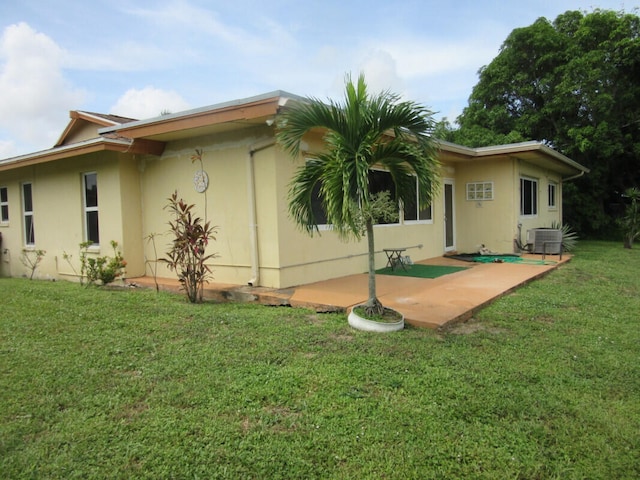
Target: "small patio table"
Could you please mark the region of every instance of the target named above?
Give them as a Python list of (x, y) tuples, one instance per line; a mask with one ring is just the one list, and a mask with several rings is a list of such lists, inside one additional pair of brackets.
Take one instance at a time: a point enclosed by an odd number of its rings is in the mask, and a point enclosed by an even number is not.
[(391, 268), (394, 272), (398, 266), (401, 266), (404, 271), (407, 271), (406, 265), (403, 258), (402, 254), (406, 251), (406, 248), (385, 248), (383, 250), (386, 255), (388, 260), (386, 266)]

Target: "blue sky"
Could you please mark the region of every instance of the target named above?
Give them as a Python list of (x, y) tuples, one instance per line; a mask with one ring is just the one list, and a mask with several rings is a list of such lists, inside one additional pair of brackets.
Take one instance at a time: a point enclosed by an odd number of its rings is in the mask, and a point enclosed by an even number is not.
[(323, 98), (341, 98), (345, 74), (364, 72), (373, 91), (388, 89), (426, 105), (436, 112), (436, 119), (447, 117), (452, 120), (462, 111), (477, 80), (477, 70), (495, 58), (502, 43), (514, 28), (531, 25), (539, 16), (552, 20), (567, 10), (592, 11), (595, 7), (636, 13), (640, 0), (494, 0), (419, 1), (357, 0), (207, 0), (90, 0), (5, 0), (0, 3), (0, 159), (52, 147), (67, 123), (69, 109), (118, 114), (139, 119), (157, 116), (163, 111), (176, 112), (278, 90)]

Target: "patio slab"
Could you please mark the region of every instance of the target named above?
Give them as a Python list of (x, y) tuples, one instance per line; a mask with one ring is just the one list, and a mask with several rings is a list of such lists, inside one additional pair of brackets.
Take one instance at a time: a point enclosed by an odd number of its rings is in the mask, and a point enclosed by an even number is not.
[[(419, 262), (428, 265), (444, 265), (469, 267), (467, 269), (432, 279), (386, 275), (376, 275), (376, 286), (379, 299), (385, 306), (393, 308), (404, 314), (406, 323), (414, 326), (439, 329), (452, 324), (468, 320), (481, 308), (518, 287), (545, 275), (570, 259), (570, 255), (564, 255), (561, 261), (557, 256), (548, 256), (545, 264), (540, 264), (541, 255), (522, 255), (523, 259), (530, 263), (471, 263), (444, 257), (439, 257)], [(355, 305), (365, 302), (368, 296), (368, 277), (366, 272), (286, 289), (278, 289), (210, 283), (205, 286), (204, 298), (216, 301), (254, 302), (263, 304), (310, 308), (320, 312), (347, 311)], [(157, 279), (162, 289), (178, 291), (179, 283), (172, 279)], [(139, 286), (154, 287), (154, 282), (151, 277), (141, 277), (127, 280)]]

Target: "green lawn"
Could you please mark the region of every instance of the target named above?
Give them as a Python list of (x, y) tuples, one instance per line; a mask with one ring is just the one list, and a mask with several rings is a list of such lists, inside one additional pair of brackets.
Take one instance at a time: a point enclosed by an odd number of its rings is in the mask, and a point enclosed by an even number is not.
[(446, 333), (411, 328), (389, 335), (352, 331), (343, 316), (288, 308), (222, 304), (189, 305), (182, 297), (148, 290), (117, 291), (60, 283), (0, 278), (0, 478), (253, 478), (257, 479), (292, 478), (419, 478), (628, 479), (640, 476), (640, 250), (623, 250), (621, 243), (581, 242), (571, 263), (493, 304), (469, 323)]

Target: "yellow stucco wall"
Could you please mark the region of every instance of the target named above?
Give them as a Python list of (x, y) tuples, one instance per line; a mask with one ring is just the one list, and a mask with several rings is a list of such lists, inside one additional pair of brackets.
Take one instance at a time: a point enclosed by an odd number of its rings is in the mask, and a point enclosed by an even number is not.
[[(526, 240), (526, 231), (533, 228), (547, 227), (551, 227), (553, 222), (561, 222), (562, 218), (561, 199), (561, 177), (557, 174), (540, 168), (528, 162), (518, 162), (520, 176), (522, 176), (536, 180), (538, 188), (538, 215), (519, 217), (519, 220), (522, 225), (522, 233), (523, 241)], [(557, 192), (556, 207), (549, 207), (548, 200), (548, 187), (550, 182), (557, 184)]]
[[(278, 148), (277, 174), (276, 178), (278, 202), (278, 228), (280, 239), (277, 245), (282, 262), (280, 283), (285, 286), (297, 285), (354, 273), (361, 273), (368, 270), (367, 239), (343, 241), (334, 231), (324, 230), (311, 236), (297, 228), (288, 215), (287, 204), (288, 184), (294, 173), (303, 160), (295, 162)], [(443, 253), (443, 237), (436, 221), (410, 224), (381, 225), (375, 227), (374, 233), (376, 252), (376, 268), (385, 267), (386, 257), (382, 252), (382, 248), (397, 247), (408, 247), (407, 254), (415, 261), (439, 255)], [(307, 138), (310, 149), (321, 148), (320, 137)], [(434, 201), (433, 218), (442, 210), (440, 195)]]
[[(168, 230), (169, 212), (163, 209), (167, 198), (175, 189), (184, 201), (196, 205), (196, 212), (202, 216), (206, 213), (212, 224), (218, 226), (216, 241), (211, 243), (208, 253), (217, 253), (218, 257), (212, 260), (213, 281), (222, 283), (245, 284), (254, 279), (252, 237), (255, 233), (257, 243), (258, 285), (272, 287), (287, 287), (367, 270), (366, 240), (344, 242), (333, 231), (324, 231), (313, 236), (299, 230), (289, 218), (287, 196), (289, 182), (299, 163), (294, 161), (277, 146), (269, 142), (271, 131), (263, 128), (241, 134), (233, 133), (212, 138), (205, 137), (169, 143), (161, 157), (146, 157), (139, 159), (142, 191), (142, 237), (154, 234), (159, 258), (165, 255), (171, 240)], [(442, 254), (443, 239), (436, 221), (410, 225), (378, 226), (375, 231), (376, 249), (395, 246), (413, 247), (406, 252), (416, 261)], [(193, 175), (201, 166), (190, 159), (196, 148), (203, 149), (203, 168), (209, 175), (209, 187), (205, 194), (194, 192)], [(250, 168), (255, 182), (255, 224), (251, 215)], [(175, 277), (175, 273), (159, 262), (157, 274), (162, 277)], [(144, 249), (147, 259), (154, 259), (152, 244), (146, 242)], [(385, 266), (386, 258), (381, 251), (376, 258), (378, 267)], [(310, 148), (318, 148), (321, 138), (309, 138)], [(434, 218), (442, 208), (439, 197), (434, 204)], [(152, 274), (149, 266), (145, 273)], [(257, 144), (259, 148), (250, 154)]]
[[(163, 257), (170, 246), (171, 239), (168, 223), (171, 219), (170, 212), (164, 209), (167, 204), (167, 199), (175, 190), (186, 203), (195, 205), (195, 211), (202, 219), (206, 216), (213, 226), (218, 227), (215, 241), (210, 244), (208, 253), (217, 253), (219, 257), (211, 261), (213, 268), (213, 281), (243, 285), (250, 277), (251, 266), (250, 219), (249, 214), (248, 179), (249, 147), (265, 137), (259, 130), (248, 135), (234, 133), (213, 139), (205, 137), (196, 138), (185, 141), (170, 142), (161, 157), (148, 156), (139, 161), (141, 176), (143, 238), (153, 233), (159, 257)], [(195, 192), (193, 181), (194, 173), (201, 169), (199, 162), (193, 163), (191, 158), (197, 148), (203, 150), (203, 167), (209, 177), (209, 186), (205, 193)], [(158, 276), (175, 277), (164, 264), (158, 263)], [(148, 241), (145, 245), (145, 254), (150, 261), (155, 259), (152, 246)], [(260, 174), (257, 181), (264, 182), (272, 181)], [(263, 208), (268, 208), (263, 198), (258, 203)], [(271, 249), (264, 253), (266, 262)], [(147, 267), (147, 275), (152, 272)]]
[[(457, 222), (457, 250), (461, 252), (477, 252), (480, 244), (493, 251), (504, 253), (509, 253), (513, 251), (513, 237), (517, 223), (517, 210), (519, 203), (519, 194), (514, 189), (514, 178), (516, 174), (513, 161), (505, 158), (486, 161), (472, 161), (456, 166), (456, 200)], [(467, 200), (467, 184), (476, 182), (493, 182), (493, 200)]]
[[(106, 152), (94, 154), (2, 172), (0, 184), (8, 187), (10, 215), (10, 223), (0, 227), (3, 236), (2, 275), (22, 276), (30, 273), (20, 260), (23, 249), (32, 250), (42, 250), (46, 252), (36, 271), (35, 278), (77, 280), (76, 272), (80, 272), (79, 257), (79, 244), (84, 241), (84, 224), (82, 174), (93, 172), (97, 173), (98, 181), (99, 230), (101, 245), (90, 249), (90, 256), (113, 255), (109, 241), (113, 240), (124, 247), (125, 241), (123, 218), (128, 222), (126, 230), (138, 228), (130, 215), (137, 207), (122, 201), (121, 186), (127, 186), (120, 171), (121, 164), (118, 160), (118, 154)], [(24, 247), (22, 208), (22, 184), (26, 182), (32, 182), (33, 212), (35, 236), (35, 246)], [(140, 270), (136, 257), (140, 258), (140, 252), (131, 250), (132, 245), (127, 240), (125, 255), (132, 259), (132, 268)], [(64, 257), (65, 253), (71, 256), (71, 265)], [(128, 194), (123, 198), (130, 199)]]
[(120, 159), (118, 173), (120, 186), (119, 191), (119, 206), (122, 217), (121, 221), (116, 220), (113, 224), (121, 224), (121, 240), (120, 244), (123, 256), (127, 262), (127, 275), (132, 277), (145, 275), (145, 258), (143, 254), (145, 240), (142, 225), (142, 204), (140, 190), (140, 174), (137, 161), (129, 157)]

